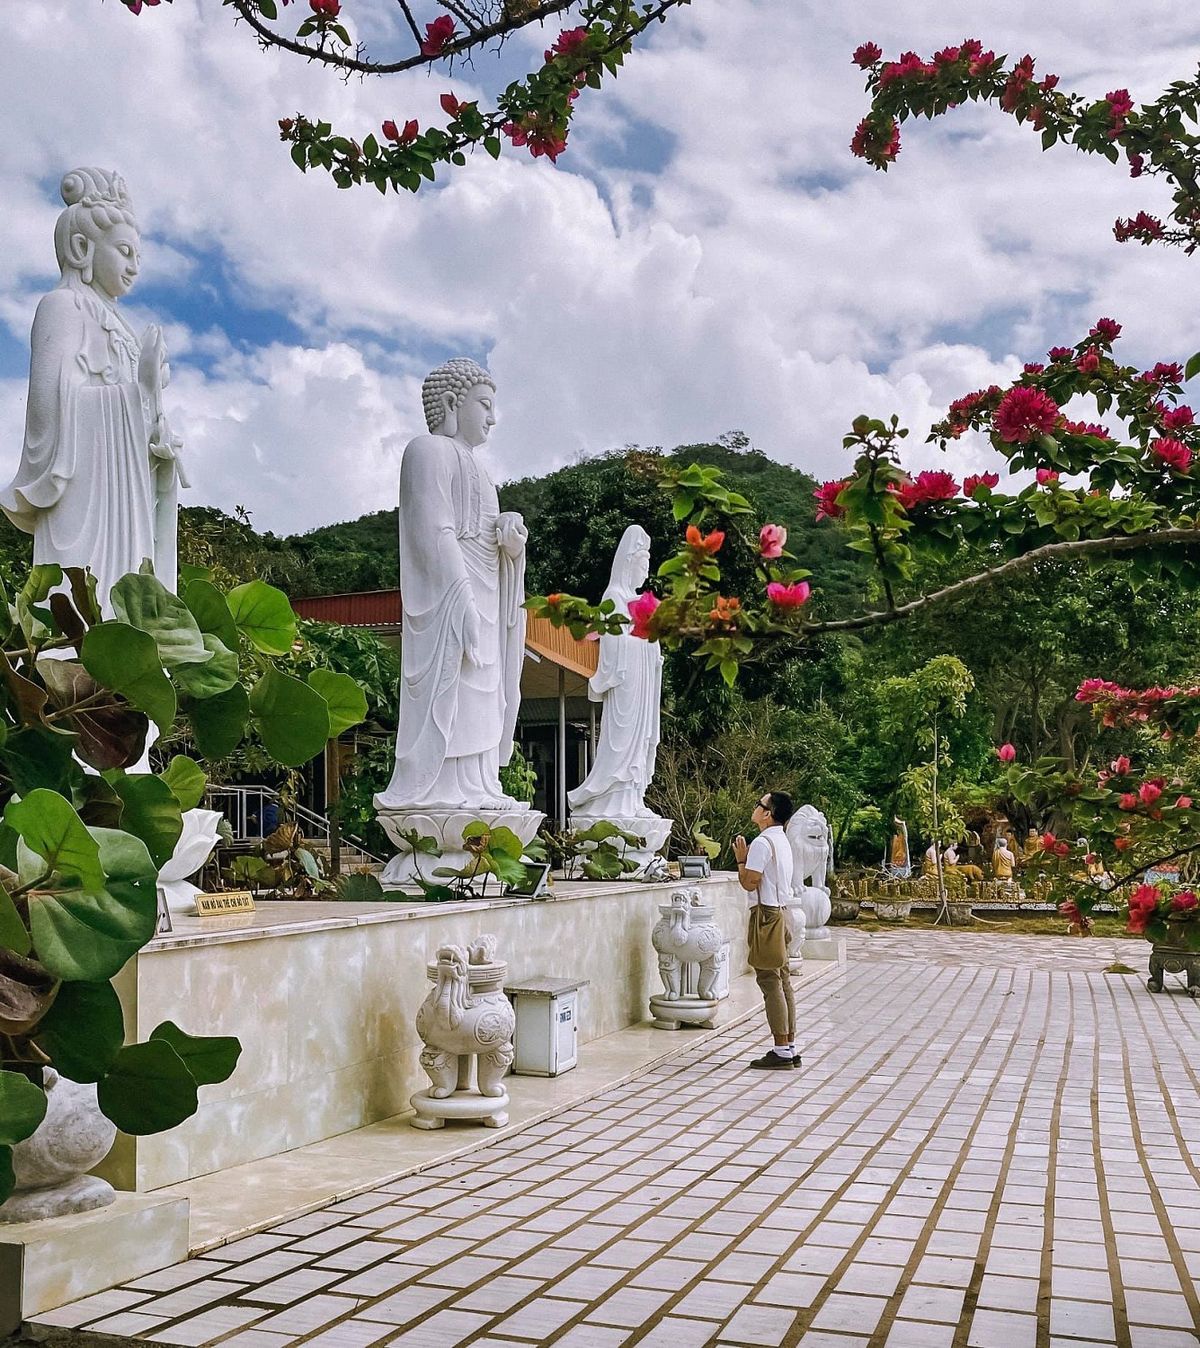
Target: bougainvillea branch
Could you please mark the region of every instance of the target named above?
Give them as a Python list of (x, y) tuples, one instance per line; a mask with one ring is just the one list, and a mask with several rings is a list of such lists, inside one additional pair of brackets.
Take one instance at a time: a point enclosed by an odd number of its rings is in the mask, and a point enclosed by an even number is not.
[[(221, 0), (262, 46), (332, 68), (339, 76), (388, 76), (419, 68), (444, 68), (452, 80), (456, 62), (465, 63), (489, 46), (497, 49), (520, 29), (572, 11), (571, 26), (561, 30), (545, 51), (541, 64), (507, 86), (489, 109), (475, 100), (461, 100), (450, 87), (439, 97), (446, 124), (422, 129), (416, 118), (383, 117), (378, 130), (345, 135), (329, 122), (300, 113), (279, 120), (280, 133), (298, 167), (326, 170), (340, 188), (368, 184), (385, 193), (390, 189), (417, 192), (424, 182), (435, 180), (438, 166), (464, 166), (467, 154), (479, 146), (496, 159), (506, 144), (553, 161), (565, 150), (576, 103), (585, 89), (599, 89), (605, 77), (613, 77), (646, 30), (692, 0), (657, 0), (641, 4), (628, 0), (444, 0), (423, 7), (435, 16), (424, 23), (409, 0), (398, 0), (412, 46), (402, 54), (380, 58), (353, 40), (344, 20), (355, 0), (293, 0), (244, 0)], [(160, 0), (121, 0), (134, 15)], [(295, 24), (294, 35), (278, 26), (290, 17)]]
[(1156, 101), (1136, 106), (1127, 89), (1111, 90), (1098, 100), (1061, 89), (1056, 74), (1038, 75), (1035, 58), (1027, 54), (1012, 64), (976, 39), (967, 39), (924, 58), (912, 51), (888, 61), (877, 43), (863, 43), (851, 58), (866, 74), (871, 107), (853, 135), (851, 150), (884, 171), (900, 154), (900, 124), (911, 117), (935, 118), (971, 102), (991, 103), (1040, 134), (1044, 150), (1063, 142), (1085, 153), (1100, 154), (1116, 165), (1124, 158), (1131, 176), (1161, 176), (1172, 189), (1173, 201), (1169, 224), (1144, 211), (1113, 224), (1118, 241), (1161, 242), (1181, 246), (1190, 254), (1200, 245), (1200, 117), (1200, 76), (1172, 83)]

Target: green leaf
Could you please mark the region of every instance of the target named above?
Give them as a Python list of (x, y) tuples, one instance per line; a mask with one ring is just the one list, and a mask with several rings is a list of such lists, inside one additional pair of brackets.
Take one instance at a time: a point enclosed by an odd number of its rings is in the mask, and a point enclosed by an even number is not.
[(60, 585), (63, 579), (63, 570), (58, 564), (39, 564), (32, 567), (25, 584), (17, 596), (31, 605), (44, 603), (51, 591)]
[(45, 1092), (21, 1073), (9, 1071), (0, 1071), (0, 1145), (11, 1146), (31, 1136), (45, 1116), (47, 1104)]
[(299, 679), (283, 674), (273, 668), (267, 670), (250, 693), (250, 708), (257, 720), (259, 731), (267, 750), (277, 762), (289, 767), (301, 766), (320, 753), (329, 738), (330, 726), (329, 710), (323, 697)]
[(203, 633), (209, 633), (217, 637), (230, 651), (236, 651), (239, 643), (237, 627), (224, 595), (208, 578), (204, 577), (191, 580), (182, 588), (181, 595)]
[(38, 788), (20, 800), (11, 800), (4, 811), (4, 819), (19, 835), (28, 848), (44, 860), (50, 869), (72, 878), (87, 886), (103, 886), (106, 875), (101, 867), (99, 847), (68, 800), (54, 791)]
[(1196, 352), (1187, 362), (1185, 368), (1185, 381), (1192, 379), (1198, 373), (1200, 373), (1200, 352)]
[(307, 676), (307, 683), (323, 697), (328, 707), (330, 737), (335, 737), (364, 721), (367, 717), (368, 707), (366, 696), (359, 684), (349, 675), (324, 669), (315, 669)]
[(177, 665), (204, 663), (212, 657), (204, 645), (200, 628), (184, 601), (166, 589), (154, 576), (146, 574), (129, 574), (121, 578), (112, 588), (110, 602), (118, 618), (131, 626), (147, 633), (154, 639), (162, 665), (172, 671)]
[(109, 1069), (124, 1044), (124, 1021), (120, 1001), (110, 981), (63, 983), (54, 1002), (34, 1033), (37, 1043), (51, 1058), (56, 1069), (71, 1080), (86, 1083), (99, 1081)]
[(211, 658), (203, 663), (178, 665), (173, 671), (173, 679), (185, 693), (194, 698), (202, 699), (218, 695), (233, 686), (238, 680), (238, 656), (213, 634), (205, 632), (203, 636), (203, 643)]
[(123, 1047), (107, 1075), (97, 1084), (98, 1101), (102, 1112), (125, 1133), (136, 1136), (170, 1130), (195, 1113), (198, 1106), (197, 1084), (187, 1065), (171, 1045), (163, 1039)]
[(261, 581), (255, 580), (235, 588), (228, 594), (228, 607), (239, 630), (260, 652), (281, 655), (289, 652), (296, 638), (296, 617), (286, 596), (283, 592)]
[(89, 674), (101, 685), (119, 694), (151, 718), (164, 734), (173, 726), (176, 711), (176, 694), (163, 670), (158, 645), (149, 633), (123, 622), (103, 622), (91, 628), (84, 637), (80, 652), (81, 662)]
[(170, 1021), (161, 1024), (151, 1032), (150, 1042), (161, 1041), (170, 1045), (186, 1065), (197, 1085), (215, 1084), (227, 1080), (236, 1068), (241, 1052), (241, 1044), (236, 1038), (207, 1036), (203, 1037), (191, 1036)]
[(192, 759), (184, 755), (176, 755), (163, 773), (159, 774), (160, 778), (169, 788), (175, 797), (182, 811), (190, 810), (198, 806), (203, 797), (207, 784), (207, 778), (202, 768)]
[(12, 1149), (7, 1146), (0, 1146), (0, 1202), (4, 1202), (12, 1193), (15, 1187), (15, 1177), (12, 1158)]
[(72, 778), (82, 775), (72, 756), (77, 737), (70, 733), (34, 725), (9, 734), (0, 751), (0, 758), (11, 779), (14, 791), (25, 796), (37, 788), (68, 789)]
[(114, 977), (132, 955), (153, 937), (157, 923), (156, 868), (143, 841), (119, 830), (95, 829), (90, 831), (99, 845), (100, 855), (108, 880), (106, 888), (32, 891), (29, 896), (30, 925), (37, 958), (50, 973), (65, 981), (100, 981)]
[(22, 956), (29, 954), (31, 947), (31, 937), (7, 889), (0, 885), (0, 945)]
[(106, 778), (122, 800), (121, 829), (141, 839), (157, 868), (162, 868), (171, 857), (183, 831), (181, 806), (171, 787), (159, 777), (146, 774), (127, 775), (122, 773), (106, 774)]
[(209, 760), (223, 759), (236, 748), (245, 734), (250, 712), (249, 699), (245, 689), (239, 683), (216, 696), (192, 702), (185, 708), (191, 723), (196, 745), (202, 755)]

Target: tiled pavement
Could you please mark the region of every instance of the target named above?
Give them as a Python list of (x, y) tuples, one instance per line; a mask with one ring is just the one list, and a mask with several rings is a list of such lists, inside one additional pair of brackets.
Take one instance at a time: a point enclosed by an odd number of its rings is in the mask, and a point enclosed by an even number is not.
[(1172, 1348), (1200, 1343), (1200, 1179), (1194, 1154), (1200, 1134), (1198, 1006), (1183, 994), (1152, 996), (1139, 978), (1099, 972), (1115, 956), (1144, 971), (1143, 943), (897, 932), (853, 935), (846, 972), (816, 983), (801, 1000), (804, 1069), (787, 1074), (744, 1071), (763, 1034), (746, 1023), (572, 1110), (478, 1151), (40, 1318), (40, 1323), (180, 1345), (249, 1348), (498, 1345), (560, 1344), (565, 1348), (697, 1348), (710, 1344), (862, 1348)]

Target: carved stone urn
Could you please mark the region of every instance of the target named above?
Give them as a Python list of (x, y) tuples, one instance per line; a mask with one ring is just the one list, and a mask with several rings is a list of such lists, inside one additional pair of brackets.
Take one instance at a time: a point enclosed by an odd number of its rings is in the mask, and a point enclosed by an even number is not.
[(106, 1156), (116, 1137), (117, 1127), (99, 1111), (95, 1085), (72, 1082), (49, 1067), (44, 1069), (43, 1081), (47, 1100), (47, 1114), (33, 1135), (13, 1146), (12, 1158), (16, 1184), (13, 1193), (0, 1208), (1, 1222), (21, 1222), (87, 1211), (110, 1205), (116, 1196), (110, 1183), (86, 1173)]
[(702, 902), (699, 889), (675, 890), (667, 904), (659, 905), (660, 919), (654, 926), (651, 937), (665, 991), (649, 998), (653, 1022), (657, 1028), (678, 1029), (684, 1024), (711, 1028), (719, 1002), (727, 993), (726, 978), (728, 967), (728, 942), (716, 921), (714, 906)]
[(426, 972), (434, 986), (417, 1012), (416, 1028), (425, 1046), (419, 1058), (432, 1086), (411, 1096), (415, 1128), (434, 1129), (443, 1127), (446, 1119), (482, 1122), (487, 1127), (498, 1128), (507, 1124), (509, 1098), (502, 1081), (515, 1055), (512, 1040), (516, 1015), (503, 990), (508, 964), (495, 958), (496, 937), (480, 936), (469, 948), (453, 945), (442, 946)]

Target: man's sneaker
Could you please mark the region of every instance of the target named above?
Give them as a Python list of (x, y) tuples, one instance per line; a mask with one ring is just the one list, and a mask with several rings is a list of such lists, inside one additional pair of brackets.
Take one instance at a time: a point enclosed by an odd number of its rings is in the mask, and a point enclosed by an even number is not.
[(801, 1068), (801, 1057), (798, 1053), (794, 1053), (791, 1062), (791, 1066), (795, 1069)]
[(752, 1068), (774, 1070), (792, 1070), (793, 1062), (791, 1058), (783, 1057), (770, 1050), (762, 1057), (751, 1061), (748, 1065)]

